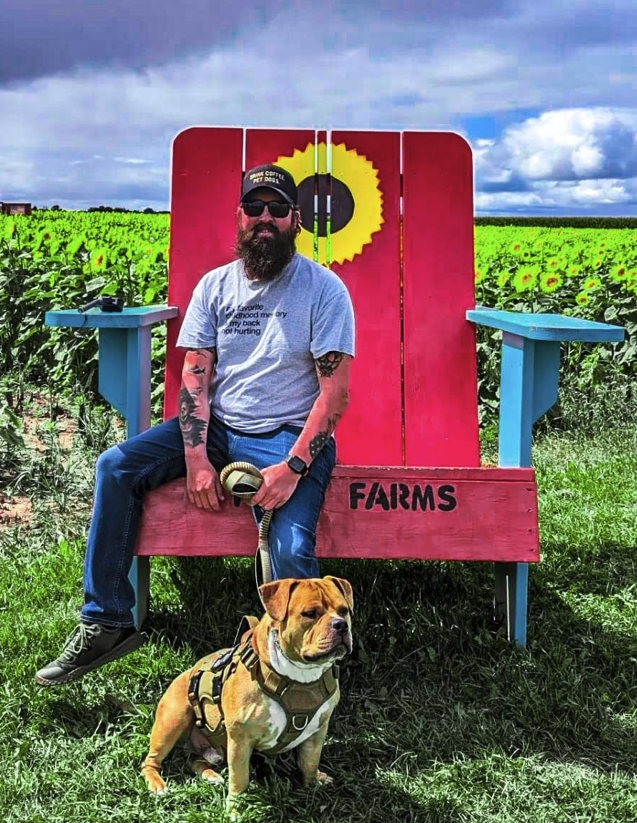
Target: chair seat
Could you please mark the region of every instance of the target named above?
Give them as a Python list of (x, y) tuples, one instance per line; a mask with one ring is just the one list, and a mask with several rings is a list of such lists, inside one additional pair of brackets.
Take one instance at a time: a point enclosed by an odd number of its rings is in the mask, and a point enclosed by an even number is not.
[[(319, 522), (316, 552), (318, 557), (398, 559), (473, 560), (519, 562), (539, 561), (537, 493), (533, 469), (477, 468), (420, 468), (336, 466)], [(145, 495), (141, 529), (136, 551), (138, 556), (161, 555), (194, 556), (249, 555), (254, 553), (257, 542), (257, 530), (249, 507), (228, 495), (219, 513), (206, 512), (189, 503), (184, 479), (179, 479)]]

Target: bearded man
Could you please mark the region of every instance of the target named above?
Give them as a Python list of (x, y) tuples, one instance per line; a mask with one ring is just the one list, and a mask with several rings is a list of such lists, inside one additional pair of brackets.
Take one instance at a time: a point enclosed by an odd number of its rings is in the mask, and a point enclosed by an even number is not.
[(273, 579), (319, 577), (319, 568), (314, 554), (317, 523), (337, 455), (333, 432), (348, 404), (349, 369), (354, 353), (354, 314), (348, 291), (337, 275), (295, 251), (295, 239), (301, 227), (297, 188), (291, 175), (279, 166), (264, 165), (245, 172), (237, 215), (236, 260), (205, 274), (195, 288), (176, 345), (185, 350), (178, 416), (148, 430), (104, 452), (97, 460), (95, 495), (84, 566), (84, 602), (78, 626), (67, 642), (60, 657), (36, 673), (40, 686), (66, 683), (139, 647), (146, 638), (133, 624), (134, 590), (128, 578), (141, 517), (143, 493), (183, 476), (191, 503), (215, 515), (224, 496), (218, 473), (230, 462), (247, 461), (262, 471), (263, 483), (253, 499), (256, 524), (267, 510), (274, 510), (269, 535)]

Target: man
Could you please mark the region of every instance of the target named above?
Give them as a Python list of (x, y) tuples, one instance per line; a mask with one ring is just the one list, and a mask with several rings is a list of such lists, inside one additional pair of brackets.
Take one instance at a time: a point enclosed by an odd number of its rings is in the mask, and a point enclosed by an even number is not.
[(273, 579), (319, 577), (314, 551), (316, 526), (336, 457), (333, 431), (347, 406), (350, 362), (354, 354), (354, 319), (351, 301), (343, 283), (335, 274), (296, 252), (295, 239), (300, 229), (297, 188), (291, 175), (280, 167), (265, 164), (245, 173), (237, 216), (236, 261), (206, 273), (195, 288), (176, 345), (186, 348), (178, 416), (104, 452), (97, 461), (95, 496), (84, 566), (84, 602), (80, 623), (67, 642), (60, 657), (40, 670), (35, 677), (40, 686), (66, 683), (139, 647), (145, 639), (133, 624), (134, 591), (128, 579), (140, 521), (143, 493), (185, 475), (190, 502), (214, 514), (224, 497), (218, 472), (231, 461), (248, 461), (261, 470), (264, 480), (254, 499), (259, 508), (253, 509), (257, 522), (265, 510), (274, 510), (269, 537)]

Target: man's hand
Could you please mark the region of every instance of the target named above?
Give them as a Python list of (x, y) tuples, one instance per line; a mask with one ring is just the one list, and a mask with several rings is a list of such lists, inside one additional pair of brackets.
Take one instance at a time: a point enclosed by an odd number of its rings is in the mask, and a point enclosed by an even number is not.
[(210, 462), (206, 460), (187, 462), (187, 492), (190, 501), (198, 507), (210, 512), (219, 512), (221, 507), (220, 502), (224, 500), (223, 489), (217, 472)]
[(258, 505), (266, 511), (282, 507), (288, 500), (295, 490), (301, 477), (290, 469), (286, 463), (282, 462), (266, 468), (261, 471), (263, 478), (262, 484), (250, 503)]

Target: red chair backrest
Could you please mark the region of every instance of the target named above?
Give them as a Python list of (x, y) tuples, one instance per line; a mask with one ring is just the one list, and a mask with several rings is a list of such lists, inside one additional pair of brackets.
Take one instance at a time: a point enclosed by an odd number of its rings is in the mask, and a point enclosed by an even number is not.
[[(176, 415), (183, 351), (175, 349), (179, 328), (196, 282), (208, 271), (233, 259), (237, 211), (243, 171), (264, 162), (285, 166), (296, 177), (304, 227), (296, 247), (336, 271), (350, 290), (356, 317), (356, 355), (352, 370), (350, 407), (337, 429), (338, 462), (345, 465), (466, 467), (479, 466), (475, 340), (473, 327), (464, 316), (474, 305), (473, 223), (473, 180), (471, 150), (467, 143), (455, 133), (425, 132), (335, 131), (329, 135), (311, 130), (292, 130), (197, 127), (182, 131), (173, 142), (171, 200), (171, 230), (168, 303), (180, 307), (179, 317), (168, 323), (165, 418)], [(331, 204), (331, 220), (326, 222), (327, 193)]]

